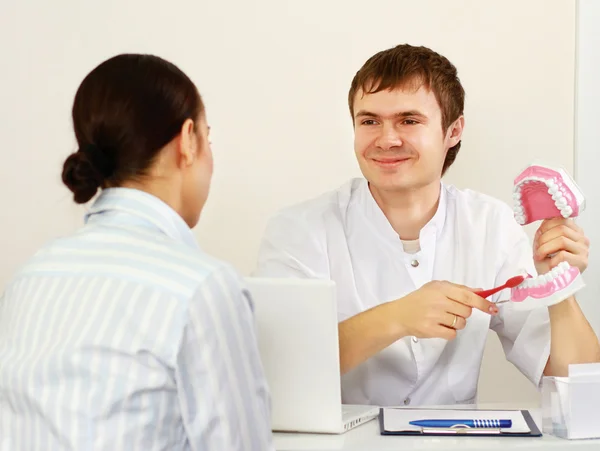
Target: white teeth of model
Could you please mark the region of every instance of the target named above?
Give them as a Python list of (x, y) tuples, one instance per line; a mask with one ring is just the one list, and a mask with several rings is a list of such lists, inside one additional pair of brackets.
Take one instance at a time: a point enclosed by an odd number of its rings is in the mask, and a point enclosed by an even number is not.
[(517, 288), (521, 289), (522, 288), (527, 288), (528, 286), (528, 279), (525, 279), (522, 283), (517, 286)]
[(548, 273), (543, 275), (544, 279), (544, 283), (546, 283), (550, 282), (553, 278), (550, 273), (549, 275)]
[(559, 263), (558, 267), (561, 268), (566, 271), (567, 270), (571, 267), (570, 266), (568, 262), (562, 261), (564, 262)]
[(558, 267), (556, 267), (549, 272), (551, 273), (553, 277), (556, 277), (561, 274), (560, 273), (559, 271), (560, 271)]
[(529, 288), (533, 288), (537, 286), (538, 285), (537, 280), (537, 278), (531, 278), (529, 282)]
[(562, 198), (563, 197), (562, 193), (558, 192), (552, 195), (552, 199), (555, 201), (556, 201)]
[(553, 195), (560, 191), (559, 190), (558, 186), (554, 185), (548, 187), (548, 193), (552, 195)]
[(521, 198), (521, 194), (519, 189), (517, 188), (519, 187), (515, 187), (515, 191), (513, 193), (513, 198), (516, 200), (520, 200)]
[(515, 205), (514, 210), (518, 215), (523, 215), (524, 211), (524, 210), (523, 206), (519, 205)]
[(552, 179), (548, 180), (545, 181), (545, 182), (549, 189), (550, 189), (557, 186), (554, 180)]
[(558, 209), (561, 210), (567, 207), (567, 200), (563, 197), (556, 201), (555, 203)]

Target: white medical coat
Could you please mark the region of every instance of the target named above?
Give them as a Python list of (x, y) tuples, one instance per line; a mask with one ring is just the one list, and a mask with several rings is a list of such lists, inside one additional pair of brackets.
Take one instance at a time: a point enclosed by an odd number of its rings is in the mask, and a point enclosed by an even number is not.
[[(283, 209), (270, 220), (260, 248), (256, 276), (320, 278), (336, 281), (338, 297), (338, 316), (341, 321), (382, 303), (403, 297), (431, 280), (444, 280), (485, 289), (502, 284), (523, 269), (536, 276), (530, 241), (523, 229), (514, 219), (512, 210), (502, 202), (483, 194), (442, 183), (440, 201), (435, 215), (419, 233), (420, 250), (414, 254), (405, 252), (400, 239), (373, 198), (365, 179), (353, 179), (338, 189), (297, 205)], [(403, 338), (342, 376), (342, 401), (347, 404), (401, 405), (473, 403), (476, 399), (478, 379), (487, 335), (490, 328), (498, 334), (507, 358), (538, 387), (550, 352), (550, 328), (548, 310), (544, 307), (528, 312), (516, 312), (504, 303), (498, 316), (494, 317), (475, 309), (455, 340)], [(504, 290), (492, 299), (505, 299), (510, 291)]]

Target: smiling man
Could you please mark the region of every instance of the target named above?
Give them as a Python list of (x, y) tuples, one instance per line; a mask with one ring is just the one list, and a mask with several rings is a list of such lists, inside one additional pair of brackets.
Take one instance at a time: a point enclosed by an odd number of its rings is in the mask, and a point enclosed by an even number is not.
[[(355, 153), (364, 178), (352, 180), (335, 191), (281, 211), (270, 220), (259, 254), (256, 276), (323, 278), (337, 282), (343, 403), (375, 405), (472, 403), (476, 398), (479, 373), (488, 330), (493, 329), (500, 337), (507, 359), (538, 387), (543, 374), (566, 375), (568, 364), (600, 360), (598, 340), (574, 298), (548, 308), (543, 306), (530, 312), (520, 312), (488, 302), (473, 293), (475, 288), (491, 288), (526, 270), (529, 274), (545, 273), (564, 260), (582, 271), (586, 270), (589, 241), (573, 221), (560, 218), (542, 222), (533, 247), (506, 204), (483, 194), (442, 183), (442, 177), (459, 153), (464, 123), (464, 93), (455, 68), (446, 58), (426, 48), (401, 45), (372, 56), (356, 74), (347, 97), (355, 131)], [(502, 291), (491, 300), (501, 300)]]

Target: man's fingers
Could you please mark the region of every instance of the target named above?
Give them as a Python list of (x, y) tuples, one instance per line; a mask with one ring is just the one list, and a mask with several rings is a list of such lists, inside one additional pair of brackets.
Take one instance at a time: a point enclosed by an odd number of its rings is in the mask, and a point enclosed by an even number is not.
[(565, 224), (560, 224), (550, 229), (538, 237), (537, 242), (538, 247), (543, 245), (555, 239), (560, 237), (564, 237), (569, 239), (575, 242), (584, 242), (584, 235), (571, 227)]
[(542, 260), (548, 256), (548, 255), (556, 253), (560, 251), (566, 251), (575, 255), (581, 255), (586, 253), (587, 249), (583, 243), (577, 242), (565, 237), (559, 236), (538, 247), (538, 248), (535, 252), (535, 259)]
[(435, 329), (434, 334), (435, 337), (444, 339), (449, 341), (455, 339), (457, 335), (457, 330), (454, 329), (443, 325), (440, 325)]
[(565, 225), (572, 228), (576, 230), (579, 228), (572, 219), (566, 219), (562, 217), (552, 218), (543, 220), (536, 232), (536, 238), (540, 236), (553, 228), (561, 225)]
[(576, 255), (569, 253), (565, 251), (560, 251), (553, 256), (550, 260), (550, 268), (554, 268), (560, 263), (564, 261), (568, 262), (570, 266), (573, 266), (579, 268), (580, 272), (584, 272), (588, 265), (588, 255)]
[(468, 301), (472, 307), (476, 308), (486, 313), (494, 315), (498, 314), (498, 307), (493, 303), (481, 297), (476, 294), (471, 292), (467, 292), (468, 296)]
[(447, 312), (450, 314), (459, 316), (465, 319), (471, 316), (472, 312), (472, 307), (471, 307), (459, 302), (452, 301), (448, 303)]
[(445, 312), (443, 315), (443, 319), (440, 324), (447, 327), (457, 330), (461, 330), (465, 328), (466, 324), (466, 320), (464, 317), (451, 313)]
[(462, 289), (473, 292), (482, 291), (483, 291), (483, 288), (474, 288), (470, 287), (460, 284), (445, 282), (446, 283)]
[(489, 314), (495, 315), (498, 311), (498, 308), (491, 302), (475, 294), (472, 290), (463, 288), (457, 285), (446, 283), (443, 287), (444, 294), (450, 299), (463, 304), (477, 309)]

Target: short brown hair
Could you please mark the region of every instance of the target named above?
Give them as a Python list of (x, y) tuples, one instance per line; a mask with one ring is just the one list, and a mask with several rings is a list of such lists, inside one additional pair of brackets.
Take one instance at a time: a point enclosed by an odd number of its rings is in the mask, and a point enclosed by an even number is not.
[[(422, 85), (433, 92), (440, 107), (442, 116), (442, 128), (445, 132), (451, 124), (463, 114), (465, 93), (458, 77), (456, 67), (445, 57), (423, 46), (417, 47), (404, 44), (379, 52), (368, 59), (354, 77), (349, 91), (348, 98), (350, 113), (354, 119), (354, 99), (359, 90), (369, 94), (413, 85), (416, 89)], [(461, 141), (449, 149), (442, 170), (442, 176), (454, 161), (461, 146)]]

